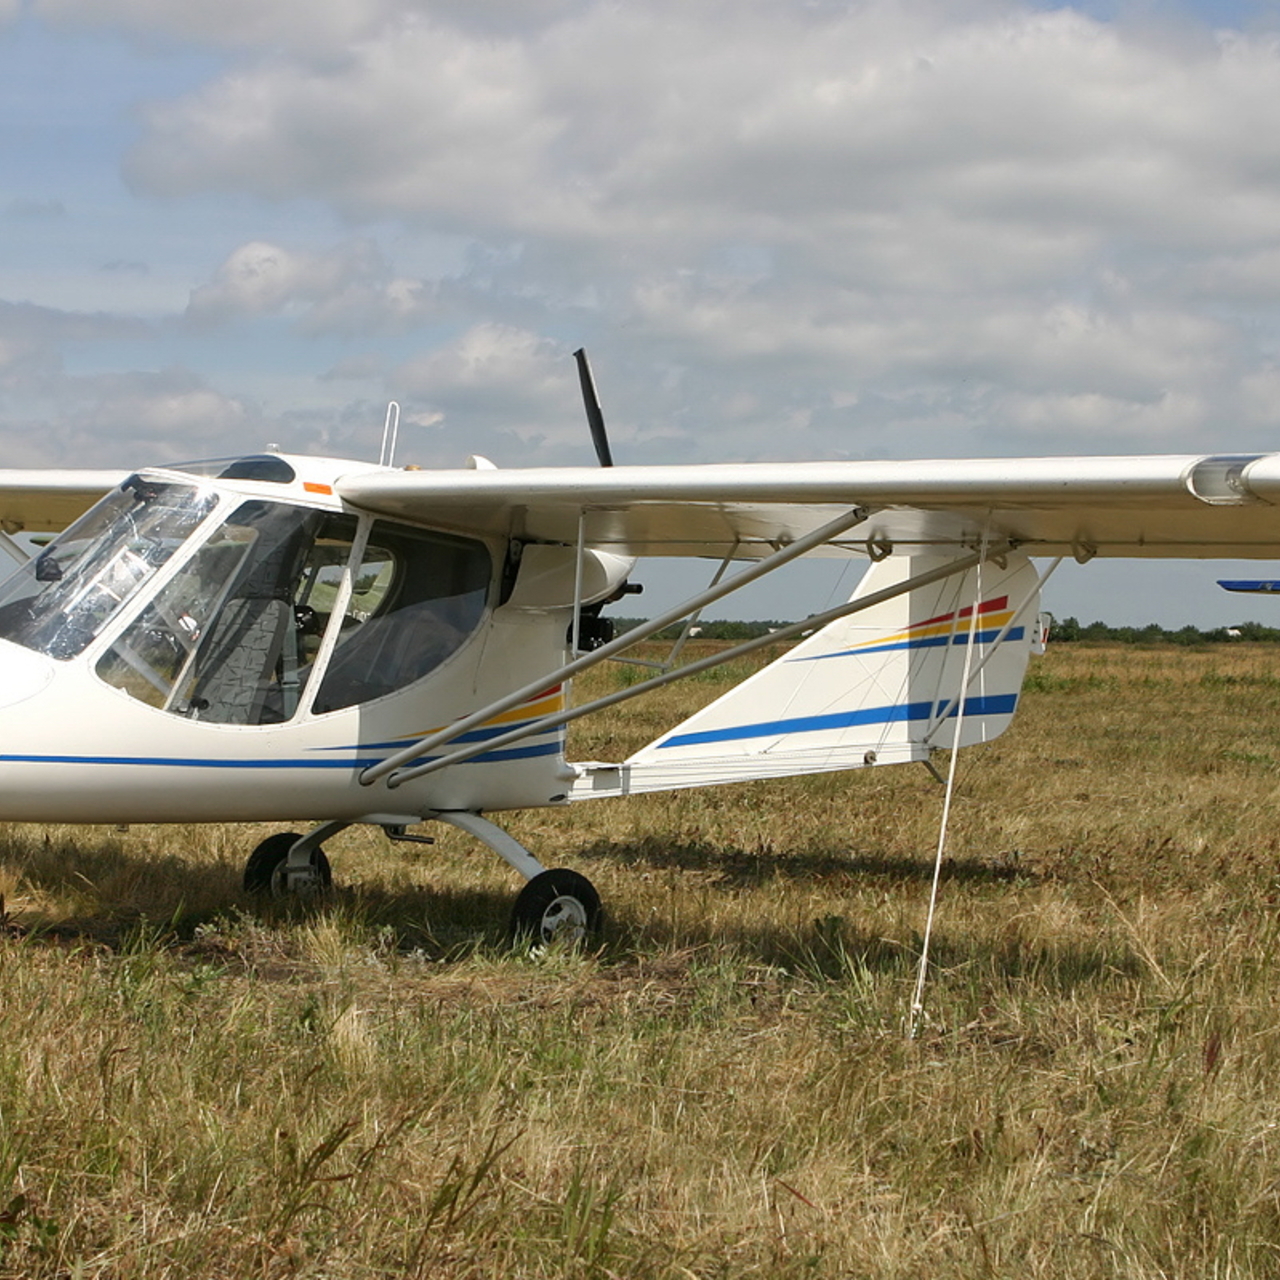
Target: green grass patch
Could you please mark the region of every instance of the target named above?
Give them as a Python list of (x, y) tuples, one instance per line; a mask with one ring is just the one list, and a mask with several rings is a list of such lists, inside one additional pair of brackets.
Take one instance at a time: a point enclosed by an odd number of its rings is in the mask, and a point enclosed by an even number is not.
[[(509, 828), (548, 864), (576, 866), (600, 887), (609, 917), (597, 950), (531, 958), (505, 944), (512, 874), (452, 828), (429, 849), (392, 847), (376, 832), (348, 830), (328, 845), (338, 888), (308, 908), (247, 901), (237, 887), (242, 860), (265, 832), (257, 827), (0, 829), (0, 1278), (336, 1277), (805, 1278), (1274, 1276), (1280, 1228), (1272, 1136), (1280, 1123), (1275, 975), (1280, 955), (1280, 838), (1275, 825), (1277, 708), (1221, 695), (1271, 689), (1271, 651), (1247, 645), (1151, 648), (1070, 645), (1035, 660), (1014, 728), (962, 757), (923, 1012), (916, 1037), (907, 1037), (942, 791), (920, 767), (860, 771), (507, 815)], [(574, 728), (575, 757), (626, 753), (721, 691), (706, 679)], [(579, 698), (620, 686), (630, 668), (607, 667), (578, 682)]]

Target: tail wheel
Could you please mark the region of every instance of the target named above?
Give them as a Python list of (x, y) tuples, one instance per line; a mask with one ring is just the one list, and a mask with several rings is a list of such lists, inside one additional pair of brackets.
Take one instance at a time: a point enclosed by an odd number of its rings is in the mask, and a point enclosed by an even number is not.
[(568, 869), (550, 869), (542, 872), (528, 882), (515, 901), (511, 919), (510, 931), (516, 944), (540, 949), (553, 944), (573, 946), (583, 944), (598, 932), (602, 914), (599, 894), (584, 876)]
[(322, 848), (318, 847), (311, 852), (309, 873), (298, 868), (286, 874), (286, 865), (290, 849), (303, 837), (299, 833), (285, 832), (268, 837), (256, 847), (246, 862), (243, 879), (243, 888), (250, 894), (268, 894), (279, 899), (291, 895), (308, 895), (323, 892), (332, 887), (332, 876), (330, 864)]

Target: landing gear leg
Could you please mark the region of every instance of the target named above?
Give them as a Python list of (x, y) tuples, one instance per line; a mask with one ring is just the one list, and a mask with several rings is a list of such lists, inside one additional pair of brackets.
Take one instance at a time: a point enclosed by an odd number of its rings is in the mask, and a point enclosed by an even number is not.
[(598, 932), (602, 916), (599, 895), (589, 881), (577, 872), (565, 869), (546, 869), (509, 834), (478, 814), (468, 811), (439, 811), (432, 816), (471, 834), (504, 859), (526, 879), (527, 883), (515, 901), (509, 928), (512, 938), (520, 946), (542, 948), (553, 943), (576, 945), (586, 941)]
[(257, 846), (246, 863), (243, 882), (246, 892), (254, 894), (269, 894), (275, 898), (315, 896), (328, 890), (332, 884), (331, 867), (322, 847), (322, 842), (351, 824), (330, 821), (304, 836), (291, 832), (281, 833), (268, 837)]

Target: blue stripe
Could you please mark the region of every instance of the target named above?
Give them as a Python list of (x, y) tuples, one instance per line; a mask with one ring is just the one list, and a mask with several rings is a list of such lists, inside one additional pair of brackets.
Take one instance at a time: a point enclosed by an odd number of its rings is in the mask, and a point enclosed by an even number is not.
[[(230, 759), (149, 757), (0, 754), (0, 763), (20, 763), (131, 766), (213, 769), (296, 769), (305, 770), (328, 769), (365, 769), (381, 762), (382, 757), (356, 757), (344, 760), (290, 759)], [(559, 753), (559, 741), (540, 745), (487, 752), (462, 763), (495, 763)], [(424, 756), (402, 767), (411, 767), (440, 757)]]
[[(965, 645), (969, 643), (968, 631), (946, 635), (891, 642), (867, 648), (859, 648), (792, 658), (793, 662), (814, 661), (846, 656), (858, 656), (897, 651), (943, 647), (950, 645)], [(1000, 634), (999, 628), (977, 632), (973, 640), (977, 644), (991, 644)], [(1021, 627), (1010, 629), (1005, 641), (1017, 641), (1024, 637), (1025, 629)]]
[[(828, 731), (856, 726), (930, 720), (947, 706), (947, 702), (922, 701), (913, 703), (778, 720), (677, 735), (659, 744), (661, 749), (771, 736)], [(1005, 715), (1012, 714), (1016, 708), (1018, 693), (966, 698), (964, 707), (965, 717)], [(957, 715), (958, 708), (952, 708), (948, 718)]]
[(550, 743), (526, 747), (518, 747), (506, 750), (496, 750), (482, 754), (462, 763), (482, 763), (497, 762), (545, 756), (559, 753), (563, 745), (558, 741)]
[(283, 769), (287, 768), (316, 769), (364, 768), (378, 763), (380, 758), (357, 758), (345, 760), (235, 759), (148, 757), (0, 754), (0, 763), (42, 763), (223, 769)]

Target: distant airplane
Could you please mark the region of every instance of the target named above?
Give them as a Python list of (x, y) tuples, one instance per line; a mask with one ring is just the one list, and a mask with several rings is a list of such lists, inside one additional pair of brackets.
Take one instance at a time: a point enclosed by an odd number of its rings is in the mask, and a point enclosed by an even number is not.
[[(500, 811), (753, 779), (929, 760), (932, 750), (992, 740), (1010, 723), (1040, 626), (1038, 557), (1276, 557), (1280, 552), (1280, 454), (499, 469), (479, 458), (464, 470), (395, 470), (385, 438), (381, 464), (272, 453), (124, 472), (0, 471), (0, 541), (24, 562), (0, 588), (0, 820), (119, 823), (311, 820), (311, 830), (270, 835), (246, 861), (244, 887), (279, 894), (313, 893), (332, 879), (322, 842), (351, 823), (373, 824), (398, 841), (425, 820), (448, 823), (477, 837), (528, 881), (513, 910), (513, 930), (541, 941), (590, 932), (600, 918), (597, 891), (577, 872), (545, 867), (486, 815)], [(871, 565), (851, 599), (792, 625), (572, 707), (572, 677), (699, 611), (804, 554), (865, 558)], [(564, 726), (659, 686), (807, 633), (762, 670), (624, 760), (570, 762)], [(710, 563), (708, 588), (618, 639), (600, 610), (623, 595), (638, 556), (704, 557)], [(13, 535), (57, 531), (29, 559)], [(610, 462), (601, 421), (592, 418), (601, 463)]]

